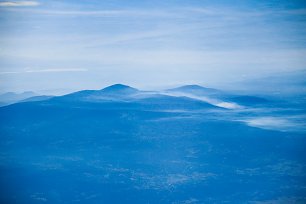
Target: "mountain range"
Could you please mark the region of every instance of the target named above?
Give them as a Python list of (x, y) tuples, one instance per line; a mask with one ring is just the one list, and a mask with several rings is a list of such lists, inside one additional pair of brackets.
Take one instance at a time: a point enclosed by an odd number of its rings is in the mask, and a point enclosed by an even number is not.
[(2, 190), (0, 194), (0, 203), (132, 203), (276, 203), (281, 199), (293, 203), (305, 202), (305, 193), (306, 168), (305, 107), (300, 100), (292, 100), (246, 95), (233, 94), (218, 90), (192, 85), (161, 91), (143, 91), (123, 84), (117, 84), (98, 90), (84, 90), (60, 96), (34, 96), (0, 108), (0, 186)]
[(48, 96), (35, 94), (34, 92), (25, 92), (20, 94), (10, 93), (5, 93), (0, 96), (0, 101), (2, 106), (20, 102), (47, 101), (45, 100), (54, 101), (64, 101), (103, 102), (111, 101), (132, 102), (146, 103), (146, 101), (158, 103), (162, 103), (163, 100), (171, 103), (172, 102), (178, 104), (180, 100), (181, 102), (188, 101), (188, 103), (195, 103), (210, 106), (215, 106), (225, 108), (229, 108), (226, 106), (222, 106), (222, 103), (235, 104), (231, 107), (239, 107), (239, 105), (250, 105), (248, 106), (264, 104), (269, 102), (267, 99), (256, 96), (247, 96), (227, 93), (216, 89), (208, 88), (197, 85), (188, 85), (162, 91), (142, 91), (126, 85), (120, 84), (115, 84), (100, 90), (84, 90), (60, 96)]

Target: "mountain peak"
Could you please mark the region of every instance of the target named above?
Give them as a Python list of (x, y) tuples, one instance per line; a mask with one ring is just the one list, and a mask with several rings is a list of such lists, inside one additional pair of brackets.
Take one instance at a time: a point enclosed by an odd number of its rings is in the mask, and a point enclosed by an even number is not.
[(115, 84), (110, 86), (109, 86), (103, 89), (102, 90), (102, 91), (107, 92), (134, 92), (138, 91), (138, 90), (129, 86), (122, 84)]
[(115, 90), (130, 89), (134, 89), (132, 87), (122, 84), (114, 84), (109, 86), (108, 86), (102, 89), (103, 90)]
[(187, 85), (181, 86), (177, 88), (172, 89), (168, 89), (167, 91), (174, 92), (181, 92), (185, 93), (192, 94), (200, 96), (205, 95), (209, 95), (220, 94), (220, 91), (215, 89), (204, 87), (203, 87), (199, 85), (191, 84), (193, 85)]
[(191, 90), (196, 91), (200, 90), (198, 91), (207, 90), (214, 90), (210, 88), (203, 87), (199, 85), (191, 84), (193, 85), (186, 85), (178, 87), (173, 89), (168, 89), (171, 91), (187, 91)]
[(203, 87), (199, 85), (191, 84), (193, 85), (185, 85), (178, 88), (187, 89), (204, 89), (205, 88), (206, 90), (206, 87)]

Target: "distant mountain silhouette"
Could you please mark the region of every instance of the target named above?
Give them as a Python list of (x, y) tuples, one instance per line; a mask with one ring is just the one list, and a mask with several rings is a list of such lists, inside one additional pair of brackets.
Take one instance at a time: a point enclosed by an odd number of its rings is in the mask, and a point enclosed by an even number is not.
[(216, 89), (203, 87), (198, 85), (187, 85), (183, 86), (176, 88), (166, 90), (166, 91), (171, 92), (180, 92), (192, 94), (197, 95), (205, 95), (220, 94), (223, 92), (221, 91)]
[(28, 102), (41, 101), (50, 99), (56, 96), (41, 95), (39, 96), (35, 96), (28, 98), (25, 99), (18, 102)]
[[(33, 92), (26, 92), (19, 94), (10, 92), (0, 95), (0, 106), (3, 106), (20, 102), (42, 102), (46, 101), (50, 104), (57, 104), (68, 105), (73, 102), (76, 104), (81, 102), (96, 103), (111, 103), (109, 102), (117, 103), (128, 102), (130, 106), (139, 106), (155, 108), (184, 108), (190, 109), (199, 108), (211, 108), (224, 107), (216, 104), (230, 103), (234, 103), (235, 106), (241, 105), (246, 106), (254, 106), (267, 105), (270, 101), (264, 98), (256, 96), (240, 95), (233, 95), (216, 89), (204, 87), (197, 85), (186, 85), (160, 92), (156, 91), (154, 92), (142, 91), (130, 86), (122, 84), (116, 84), (97, 90), (83, 90), (60, 96), (39, 96)], [(124, 108), (127, 104), (121, 104)]]
[(220, 108), (209, 103), (199, 100), (186, 97), (172, 96), (165, 95), (153, 92), (145, 92), (129, 86), (120, 84), (114, 84), (116, 85), (109, 86), (100, 90), (85, 90), (69, 94), (62, 96), (52, 98), (45, 103), (51, 104), (75, 106), (81, 106), (92, 107), (93, 102), (95, 107), (103, 108), (122, 109), (122, 108), (127, 109), (132, 108), (161, 110), (172, 109), (200, 109), (215, 108), (219, 109)]
[(100, 90), (84, 90), (61, 96), (53, 98), (53, 100), (59, 101), (82, 101), (93, 102), (114, 101), (112, 100), (118, 101), (127, 100), (132, 96), (130, 95), (136, 94), (141, 91), (131, 87), (121, 84), (116, 84), (109, 86)]
[(39, 95), (35, 93), (30, 91), (28, 91), (26, 92), (20, 93), (8, 92), (0, 95), (0, 104), (5, 105), (6, 105), (18, 102), (31, 97)]
[(103, 91), (105, 93), (109, 93), (122, 94), (126, 94), (135, 93), (139, 91), (135, 88), (125, 85), (121, 84), (116, 84), (112, 85), (102, 89), (101, 91)]
[[(87, 106), (90, 104), (83, 104), (86, 103), (99, 103), (100, 108), (122, 108), (141, 107), (143, 109), (147, 108), (154, 109), (169, 109), (173, 108), (182, 109), (221, 108), (219, 107), (227, 108), (227, 106), (223, 106), (223, 102), (228, 103), (233, 103), (235, 107), (239, 107), (239, 104), (245, 106), (253, 106), (264, 105), (269, 101), (260, 97), (254, 96), (232, 95), (217, 89), (203, 87), (198, 85), (187, 85), (172, 89), (169, 89), (164, 92), (151, 91), (151, 92), (139, 90), (130, 86), (122, 84), (115, 84), (98, 90), (84, 90), (71, 93), (66, 95), (53, 97), (51, 96), (40, 96), (30, 97), (15, 102), (38, 102), (69, 106), (82, 104)], [(100, 104), (104, 102), (104, 105)]]

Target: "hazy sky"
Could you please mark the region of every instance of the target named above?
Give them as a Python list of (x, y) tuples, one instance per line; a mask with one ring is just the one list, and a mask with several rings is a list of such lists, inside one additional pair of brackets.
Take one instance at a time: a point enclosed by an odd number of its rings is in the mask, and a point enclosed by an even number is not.
[(257, 1), (229, 1), (157, 0), (153, 1), (137, 0), (64, 0), (0, 1), (0, 92), (34, 90), (32, 91), (57, 90), (98, 89), (113, 83), (123, 83), (142, 88), (164, 87), (185, 84), (198, 84), (214, 87), (220, 87), (237, 82), (270, 77), (274, 75), (285, 75), (292, 72), (297, 73), (306, 68), (306, 1)]

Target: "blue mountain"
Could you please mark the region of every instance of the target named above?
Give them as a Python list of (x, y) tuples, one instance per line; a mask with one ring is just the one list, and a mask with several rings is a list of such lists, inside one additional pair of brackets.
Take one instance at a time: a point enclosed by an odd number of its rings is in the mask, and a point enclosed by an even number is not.
[(69, 94), (63, 96), (55, 97), (51, 98), (50, 100), (44, 101), (40, 104), (56, 105), (75, 106), (95, 106), (101, 108), (116, 108), (120, 109), (125, 108), (152, 109), (156, 110), (157, 109), (163, 110), (172, 109), (184, 109), (188, 110), (195, 109), (220, 109), (220, 108), (209, 103), (194, 99), (186, 97), (172, 96), (165, 95), (153, 92), (149, 92), (141, 91), (132, 87), (120, 84), (117, 84), (104, 88), (100, 90), (85, 90)]
[(140, 91), (136, 89), (126, 85), (120, 84), (115, 84), (113, 85), (112, 85), (102, 89), (101, 91), (105, 93), (123, 94), (130, 94), (135, 93)]
[(198, 85), (187, 85), (176, 88), (166, 90), (172, 92), (180, 92), (192, 94), (199, 95), (211, 95), (220, 94), (223, 92), (221, 91), (216, 89), (203, 87)]
[(62, 96), (56, 97), (56, 100), (72, 100), (95, 101), (112, 100), (112, 99), (116, 100), (120, 100), (129, 98), (132, 94), (135, 94), (139, 92), (138, 90), (129, 86), (124, 85), (120, 84), (116, 84), (99, 90), (84, 90), (76, 92)]
[[(305, 194), (304, 183), (306, 176), (304, 169), (306, 162), (304, 157), (306, 153), (304, 132), (271, 130), (251, 126), (244, 122), (244, 118), (256, 117), (260, 118), (270, 116), (262, 122), (268, 123), (276, 110), (265, 109), (264, 113), (253, 109), (240, 111), (222, 109), (205, 102), (186, 97), (176, 97), (150, 92), (146, 92), (124, 85), (115, 85), (99, 90), (87, 90), (39, 101), (22, 102), (0, 108), (0, 182), (1, 188), (0, 199), (1, 203), (83, 203), (87, 204), (112, 203), (242, 203), (274, 201), (278, 202), (280, 198), (302, 199)], [(285, 117), (284, 112), (279, 112), (279, 117)], [(256, 120), (255, 125), (261, 121)]]

